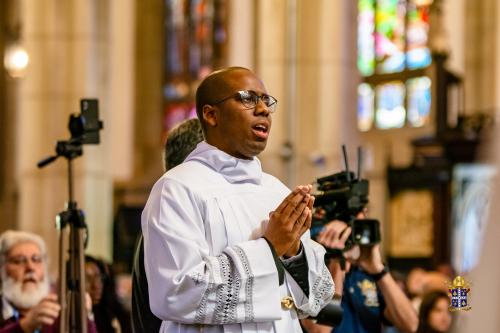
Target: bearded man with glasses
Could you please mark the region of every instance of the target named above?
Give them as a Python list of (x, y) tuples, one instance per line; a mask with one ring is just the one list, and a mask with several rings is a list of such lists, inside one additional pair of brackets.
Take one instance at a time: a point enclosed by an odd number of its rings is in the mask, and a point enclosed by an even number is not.
[[(58, 322), (60, 307), (57, 301), (57, 295), (50, 292), (49, 280), (47, 271), (46, 248), (45, 243), (42, 238), (37, 235), (28, 232), (8, 230), (0, 235), (0, 264), (1, 278), (0, 333), (17, 333), (21, 332), (30, 333), (41, 333), (58, 332)], [(88, 333), (95, 333), (96, 329), (93, 321), (88, 320)], [(90, 310), (90, 297), (86, 305)]]
[(309, 185), (301, 185), (291, 191), (276, 178), (262, 171), (258, 155), (266, 148), (277, 100), (269, 94), (261, 80), (249, 69), (238, 67), (230, 67), (212, 73), (202, 81), (196, 92), (196, 108), (205, 138), (182, 163), (164, 174), (154, 185), (142, 215), (142, 229), (144, 237), (144, 260), (149, 289), (149, 300), (152, 312), (163, 321), (159, 332), (202, 332), (206, 333), (249, 332), (302, 333), (298, 319), (315, 314), (332, 299), (334, 290), (332, 278), (324, 262), (324, 248), (310, 239), (309, 234), (314, 199)]

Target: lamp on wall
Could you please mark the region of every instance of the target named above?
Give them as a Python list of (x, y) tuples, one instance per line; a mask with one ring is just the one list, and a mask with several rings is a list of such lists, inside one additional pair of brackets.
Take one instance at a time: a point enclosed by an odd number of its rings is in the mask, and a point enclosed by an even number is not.
[(19, 78), (23, 76), (27, 67), (29, 63), (29, 56), (27, 52), (23, 46), (16, 42), (14, 42), (6, 46), (4, 56), (4, 65), (7, 72), (11, 77), (15, 78)]
[(10, 76), (14, 78), (18, 78), (24, 76), (27, 67), (29, 63), (29, 57), (28, 53), (21, 43), (21, 36), (22, 26), (20, 16), (20, 8), (21, 4), (17, 1), (7, 1), (5, 4), (5, 27), (4, 50), (3, 61), (5, 69)]

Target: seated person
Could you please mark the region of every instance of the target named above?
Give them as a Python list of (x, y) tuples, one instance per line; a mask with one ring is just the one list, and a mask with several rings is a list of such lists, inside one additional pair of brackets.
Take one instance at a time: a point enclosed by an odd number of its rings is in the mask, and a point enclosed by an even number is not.
[[(9, 230), (0, 235), (0, 264), (2, 288), (0, 308), (2, 316), (0, 318), (0, 333), (36, 332), (45, 333), (58, 331), (58, 320), (61, 307), (57, 299), (57, 295), (50, 292), (49, 280), (47, 272), (46, 247), (42, 238), (37, 235), (26, 232)], [(93, 321), (88, 320), (88, 333), (97, 332)], [(87, 309), (90, 310), (90, 298), (87, 298)]]

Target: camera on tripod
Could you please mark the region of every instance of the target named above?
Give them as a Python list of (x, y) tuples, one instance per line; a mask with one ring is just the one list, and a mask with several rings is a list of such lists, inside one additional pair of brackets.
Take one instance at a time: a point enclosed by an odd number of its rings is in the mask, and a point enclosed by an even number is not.
[(85, 304), (84, 250), (86, 241), (87, 227), (84, 214), (78, 207), (73, 194), (72, 160), (82, 155), (84, 144), (96, 144), (100, 143), (99, 131), (104, 127), (98, 116), (98, 99), (82, 99), (80, 102), (81, 114), (71, 114), (68, 126), (72, 137), (68, 140), (57, 141), (56, 148), (56, 155), (50, 156), (38, 162), (37, 166), (41, 168), (53, 162), (60, 157), (64, 157), (68, 163), (68, 190), (69, 198), (65, 210), (57, 215), (56, 224), (59, 231), (59, 301), (61, 305), (59, 328), (59, 333), (87, 333), (87, 314)]
[(352, 229), (351, 234), (345, 244), (345, 250), (349, 249), (356, 245), (364, 245), (368, 246), (377, 244), (381, 240), (379, 220), (373, 219), (356, 219), (357, 215), (365, 208), (368, 202), (369, 182), (365, 179), (361, 179), (360, 175), (361, 159), (361, 152), (358, 148), (358, 171), (356, 175), (349, 170), (345, 145), (343, 149), (346, 170), (338, 173), (323, 177), (317, 179), (317, 187), (318, 191), (315, 195), (314, 212), (311, 230), (311, 237), (316, 238), (323, 228), (327, 224), (333, 220), (338, 220), (346, 222)]
[(81, 114), (71, 114), (68, 127), (71, 133), (72, 139), (77, 139), (82, 144), (98, 144), (100, 141), (99, 132), (103, 127), (102, 121), (98, 119), (98, 99), (83, 99), (80, 101), (81, 107)]
[(81, 114), (71, 114), (68, 125), (72, 137), (68, 140), (62, 141), (57, 141), (56, 148), (56, 155), (48, 157), (38, 162), (37, 166), (41, 168), (51, 163), (61, 156), (67, 158), (69, 161), (82, 155), (82, 144), (99, 144), (100, 140), (99, 131), (103, 128), (103, 124), (98, 117), (98, 99), (82, 99), (80, 102), (81, 110)]

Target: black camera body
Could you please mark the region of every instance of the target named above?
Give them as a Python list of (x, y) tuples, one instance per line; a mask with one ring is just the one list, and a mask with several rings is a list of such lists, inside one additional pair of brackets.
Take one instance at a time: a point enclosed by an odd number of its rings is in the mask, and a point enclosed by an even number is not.
[(68, 126), (70, 130), (72, 139), (80, 141), (81, 144), (98, 144), (100, 141), (99, 132), (103, 127), (102, 121), (98, 119), (98, 99), (82, 99), (80, 102), (81, 110), (81, 114), (71, 114)]
[(311, 229), (311, 237), (316, 238), (326, 224), (333, 220), (340, 220), (346, 222), (352, 229), (351, 236), (347, 239), (345, 249), (349, 249), (354, 245), (374, 245), (380, 242), (381, 238), (379, 221), (374, 219), (357, 219), (356, 217), (366, 206), (368, 202), (369, 182), (364, 179), (356, 178), (353, 172), (343, 171), (338, 173), (317, 179), (318, 189), (318, 193), (314, 194), (315, 198), (314, 209), (315, 207)]
[[(310, 229), (311, 236), (314, 240), (322, 230), (326, 224), (333, 220), (338, 220), (346, 222), (352, 229), (350, 236), (346, 241), (344, 250), (348, 249), (357, 244), (367, 246), (374, 245), (380, 242), (380, 224), (378, 220), (372, 219), (356, 219), (357, 215), (365, 208), (368, 202), (369, 185), (369, 181), (360, 178), (361, 160), (361, 148), (358, 148), (358, 166), (357, 177), (349, 170), (345, 145), (342, 146), (346, 170), (341, 172), (317, 179), (317, 193), (313, 194), (315, 196), (314, 211), (311, 228)], [(341, 305), (331, 300), (320, 312), (314, 319), (320, 324), (331, 326), (338, 326), (342, 320), (343, 312)], [(341, 249), (327, 249), (325, 260), (333, 258), (342, 258), (341, 263), (342, 269), (345, 269), (345, 259)]]
[(72, 137), (68, 140), (62, 141), (57, 141), (56, 150), (56, 155), (44, 159), (38, 162), (38, 167), (41, 168), (49, 164), (61, 156), (63, 156), (69, 160), (76, 158), (82, 155), (82, 145), (87, 144), (99, 144), (100, 140), (99, 131), (103, 128), (103, 124), (98, 115), (98, 99), (82, 99), (80, 102), (81, 110), (81, 114), (71, 114), (68, 125)]

